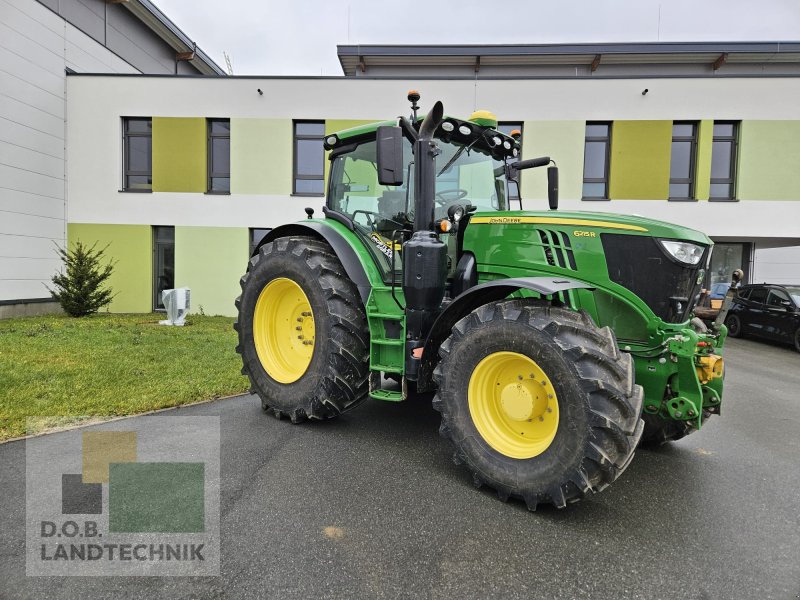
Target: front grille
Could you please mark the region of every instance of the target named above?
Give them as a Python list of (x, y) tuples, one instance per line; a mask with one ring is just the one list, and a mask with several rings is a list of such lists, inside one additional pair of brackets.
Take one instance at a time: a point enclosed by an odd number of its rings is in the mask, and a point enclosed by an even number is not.
[(659, 317), (666, 322), (677, 323), (685, 321), (693, 308), (699, 291), (698, 275), (701, 268), (706, 264), (708, 248), (697, 266), (691, 267), (680, 264), (668, 256), (656, 239), (651, 237), (619, 234), (601, 234), (610, 280), (627, 288), (641, 298), (653, 311)]

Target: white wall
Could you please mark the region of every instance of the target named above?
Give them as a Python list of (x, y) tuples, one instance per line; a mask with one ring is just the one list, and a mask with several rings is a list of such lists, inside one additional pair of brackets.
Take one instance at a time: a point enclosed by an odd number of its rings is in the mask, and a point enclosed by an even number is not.
[[(800, 78), (609, 80), (551, 80), (479, 81), (476, 95), (474, 81), (452, 80), (448, 81), (382, 80), (331, 78), (261, 78), (187, 79), (140, 77), (73, 77), (68, 77), (69, 111), (69, 222), (183, 225), (272, 226), (304, 217), (301, 208), (314, 202), (288, 196), (211, 196), (200, 194), (120, 194), (121, 166), (120, 118), (125, 115), (164, 116), (216, 116), (302, 119), (384, 119), (408, 112), (407, 89), (421, 89), (423, 109), (441, 98), (448, 114), (468, 116), (475, 107), (488, 107), (503, 120), (722, 119), (800, 119)], [(622, 200), (603, 203), (586, 203), (577, 198), (562, 198), (562, 209), (633, 213), (701, 229), (713, 237), (782, 237), (800, 239), (800, 201), (745, 201), (734, 203), (683, 203), (649, 200)], [(543, 201), (526, 201), (526, 209), (544, 208)], [(650, 90), (647, 96), (640, 95), (645, 86)]]
[(49, 297), (44, 285), (61, 264), (55, 253), (55, 244), (63, 245), (65, 237), (66, 207), (65, 202), (65, 68), (85, 72), (135, 73), (133, 67), (34, 0), (0, 0), (0, 301)]
[(773, 248), (763, 248), (756, 244), (754, 255), (754, 267), (751, 281), (759, 283), (764, 282), (768, 283), (800, 285), (800, 246)]

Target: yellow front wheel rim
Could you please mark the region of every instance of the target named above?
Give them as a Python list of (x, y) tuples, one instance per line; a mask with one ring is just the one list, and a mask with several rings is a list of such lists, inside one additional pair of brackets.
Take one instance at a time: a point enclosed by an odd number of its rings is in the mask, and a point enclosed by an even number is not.
[(522, 354), (504, 351), (490, 354), (481, 360), (471, 374), (468, 386), (468, 402), (471, 418), (477, 430), (488, 445), (505, 456), (517, 459), (527, 459), (540, 455), (550, 446), (557, 432), (559, 421), (559, 408), (557, 395), (549, 378), (534, 360)]
[(256, 302), (253, 320), (253, 334), (256, 351), (262, 365), (269, 376), (279, 383), (287, 384), (295, 382), (302, 377), (310, 365), (314, 351), (315, 337), (314, 315), (308, 298), (299, 284), (289, 278), (276, 278), (268, 283), (261, 292)]

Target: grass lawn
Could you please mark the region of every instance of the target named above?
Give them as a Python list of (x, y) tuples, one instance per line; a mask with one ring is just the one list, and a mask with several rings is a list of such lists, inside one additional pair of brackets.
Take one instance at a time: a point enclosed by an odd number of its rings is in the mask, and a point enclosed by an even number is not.
[(184, 327), (170, 327), (157, 325), (163, 314), (125, 315), (98, 314), (77, 319), (65, 315), (0, 320), (0, 440), (26, 435), (26, 416), (72, 417), (46, 420), (38, 428), (60, 425), (88, 416), (121, 416), (244, 392), (248, 389), (247, 379), (240, 374), (241, 361), (235, 351), (236, 335), (232, 328), (233, 319), (224, 317), (190, 316)]

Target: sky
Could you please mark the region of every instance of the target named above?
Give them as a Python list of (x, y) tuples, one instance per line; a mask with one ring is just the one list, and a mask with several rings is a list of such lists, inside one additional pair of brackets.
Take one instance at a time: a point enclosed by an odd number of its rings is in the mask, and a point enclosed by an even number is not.
[(224, 51), (230, 56), (235, 75), (342, 75), (335, 48), (339, 44), (495, 44), (680, 41), (800, 41), (800, 0), (577, 0), (506, 0), (499, 2), (468, 0), (428, 0), (424, 2), (399, 2), (392, 0), (303, 0), (292, 2), (267, 0), (155, 0), (156, 4), (221, 67), (225, 68)]

